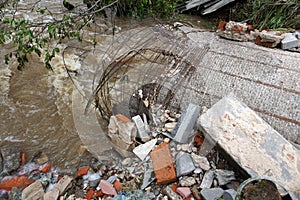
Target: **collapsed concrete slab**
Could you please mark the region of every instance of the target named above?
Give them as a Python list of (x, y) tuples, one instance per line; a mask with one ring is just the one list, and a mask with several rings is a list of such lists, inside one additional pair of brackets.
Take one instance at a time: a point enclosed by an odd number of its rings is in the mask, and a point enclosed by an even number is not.
[(292, 191), (300, 196), (300, 151), (298, 150), (252, 110), (231, 93), (223, 98), (204, 114), (200, 116), (198, 124), (205, 132), (208, 135), (224, 149), (235, 161), (253, 177), (258, 176), (267, 176), (277, 180), (280, 185), (286, 186), (286, 189)]

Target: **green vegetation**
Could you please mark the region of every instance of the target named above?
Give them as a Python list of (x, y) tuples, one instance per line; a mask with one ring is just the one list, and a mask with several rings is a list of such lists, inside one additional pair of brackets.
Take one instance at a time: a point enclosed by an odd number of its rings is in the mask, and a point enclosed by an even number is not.
[(300, 0), (248, 0), (247, 3), (241, 3), (238, 7), (232, 8), (236, 11), (232, 14), (235, 16), (230, 17), (238, 21), (245, 21), (256, 26), (258, 30), (267, 29), (291, 28), (300, 23)]

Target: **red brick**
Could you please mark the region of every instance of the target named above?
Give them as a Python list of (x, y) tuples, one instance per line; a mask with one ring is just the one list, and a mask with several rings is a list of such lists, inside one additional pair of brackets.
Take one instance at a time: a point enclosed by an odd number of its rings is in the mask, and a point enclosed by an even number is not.
[(115, 180), (113, 184), (114, 188), (115, 188), (117, 193), (120, 193), (121, 189), (121, 187), (122, 183), (118, 180)]
[(273, 43), (271, 42), (262, 42), (260, 37), (258, 36), (257, 35), (255, 42), (255, 44), (262, 46), (269, 47), (271, 47)]
[(83, 167), (79, 168), (77, 172), (77, 176), (80, 177), (87, 174), (89, 169), (89, 167)]
[(47, 162), (49, 163), (46, 163), (42, 165), (39, 167), (39, 171), (46, 173), (50, 171), (51, 167), (51, 163)]
[(125, 116), (121, 114), (116, 114), (118, 115), (115, 115), (118, 120), (124, 123), (132, 122), (131, 121), (131, 119), (130, 119)]
[(158, 184), (166, 184), (171, 182), (176, 181), (177, 177), (176, 178), (176, 173), (173, 162), (169, 147), (169, 144), (164, 142), (159, 145), (154, 149), (152, 150), (150, 154), (152, 161), (154, 169), (154, 171), (157, 181)]
[(227, 22), (223, 21), (220, 21), (218, 26), (218, 30), (224, 31), (225, 29), (225, 25), (226, 27)]
[(25, 152), (22, 152), (21, 155), (21, 166), (25, 165), (26, 161), (26, 156)]
[(7, 177), (1, 180), (0, 185), (0, 189), (9, 190), (11, 190), (13, 187), (26, 188), (26, 187), (34, 182), (34, 180), (28, 178), (28, 176), (15, 176), (11, 177)]
[(176, 192), (176, 190), (179, 186), (177, 184), (173, 184), (169, 187), (175, 192)]
[(89, 200), (93, 198), (95, 193), (95, 191), (91, 188), (90, 188), (85, 196), (85, 199)]
[(103, 194), (102, 190), (99, 190), (98, 192), (97, 190), (96, 197), (103, 197), (104, 196), (104, 192)]
[(204, 138), (198, 135), (197, 134), (194, 138), (194, 140), (197, 146), (199, 147), (203, 144)]

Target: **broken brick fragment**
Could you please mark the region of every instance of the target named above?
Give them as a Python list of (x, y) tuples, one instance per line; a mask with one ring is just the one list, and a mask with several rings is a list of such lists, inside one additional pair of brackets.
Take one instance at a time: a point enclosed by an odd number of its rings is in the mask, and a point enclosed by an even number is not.
[(171, 182), (176, 181), (177, 177), (176, 178), (176, 173), (173, 162), (169, 147), (169, 143), (163, 142), (154, 149), (153, 149), (150, 154), (152, 161), (155, 175), (158, 184), (166, 184)]
[(272, 47), (273, 43), (274, 42), (262, 42), (262, 40), (260, 36), (257, 36), (255, 40), (255, 44), (266, 47)]
[(80, 177), (87, 174), (89, 169), (89, 167), (83, 167), (79, 168), (77, 172), (77, 176)]
[(30, 180), (28, 176), (24, 175), (25, 176), (20, 176), (6, 177), (1, 180), (0, 185), (0, 189), (9, 190), (10, 190), (14, 187), (18, 187), (23, 189), (25, 188), (34, 182), (35, 181), (31, 179)]
[(85, 199), (89, 200), (93, 198), (95, 193), (95, 192), (91, 187), (86, 194), (85, 197)]
[(39, 169), (40, 172), (48, 173), (50, 171), (51, 167), (51, 163), (49, 161), (48, 163), (44, 163), (46, 164), (40, 166)]
[(121, 114), (116, 114), (118, 115), (115, 115), (118, 120), (124, 123), (125, 123), (132, 122), (130, 121), (132, 120), (127, 117)]
[(197, 134), (194, 138), (194, 142), (195, 142), (197, 147), (199, 147), (203, 144), (204, 140), (204, 138), (198, 135)]
[(226, 27), (227, 22), (223, 21), (220, 21), (218, 26), (218, 30), (223, 31), (225, 30), (225, 25)]
[(102, 197), (104, 196), (104, 192), (103, 194), (102, 190), (98, 190), (100, 191), (97, 191), (96, 196), (97, 198)]
[(121, 187), (122, 183), (118, 180), (115, 180), (113, 184), (114, 187), (117, 193), (120, 193), (121, 189)]
[(26, 156), (25, 152), (22, 152), (21, 155), (21, 166), (25, 165), (26, 161)]
[(176, 190), (179, 186), (177, 184), (173, 184), (169, 187), (175, 192), (176, 192)]

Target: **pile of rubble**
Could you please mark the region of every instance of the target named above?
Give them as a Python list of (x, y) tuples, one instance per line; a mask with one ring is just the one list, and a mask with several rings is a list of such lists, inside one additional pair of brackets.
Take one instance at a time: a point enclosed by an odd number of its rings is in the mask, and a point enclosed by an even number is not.
[(245, 23), (241, 23), (232, 21), (227, 22), (221, 21), (218, 26), (217, 33), (220, 36), (229, 39), (239, 41), (248, 41), (253, 42), (258, 45), (274, 48), (275, 47), (280, 46), (281, 49), (290, 50), (295, 50), (300, 49), (300, 31), (291, 30), (291, 32), (287, 31), (273, 30), (265, 30), (261, 31), (255, 30), (253, 26)]
[(139, 199), (179, 199), (213, 200), (218, 199), (233, 200), (237, 197), (249, 200), (253, 198), (253, 191), (244, 192), (247, 185), (251, 180), (268, 180), (271, 184), (268, 191), (262, 194), (254, 194), (255, 198), (266, 199), (282, 198), (295, 200), (299, 198), (300, 175), (299, 168), (300, 151), (292, 145), (268, 125), (253, 111), (231, 94), (222, 99), (210, 109), (200, 114), (201, 109), (198, 105), (190, 104), (182, 114), (162, 109), (159, 105), (151, 111), (151, 122), (149, 126), (146, 114), (134, 116), (131, 120), (120, 113), (111, 117), (109, 126), (108, 136), (121, 154), (128, 156), (124, 159), (114, 158), (110, 160), (98, 160), (89, 154), (83, 155), (77, 170), (74, 174), (60, 174), (53, 170), (47, 157), (41, 152), (27, 163), (24, 154), (18, 154), (19, 158), (13, 159), (17, 164), (13, 170), (8, 171), (8, 166), (4, 166), (5, 177), (0, 180), (0, 199), (66, 199), (70, 200), (79, 199), (116, 199), (120, 200)]

